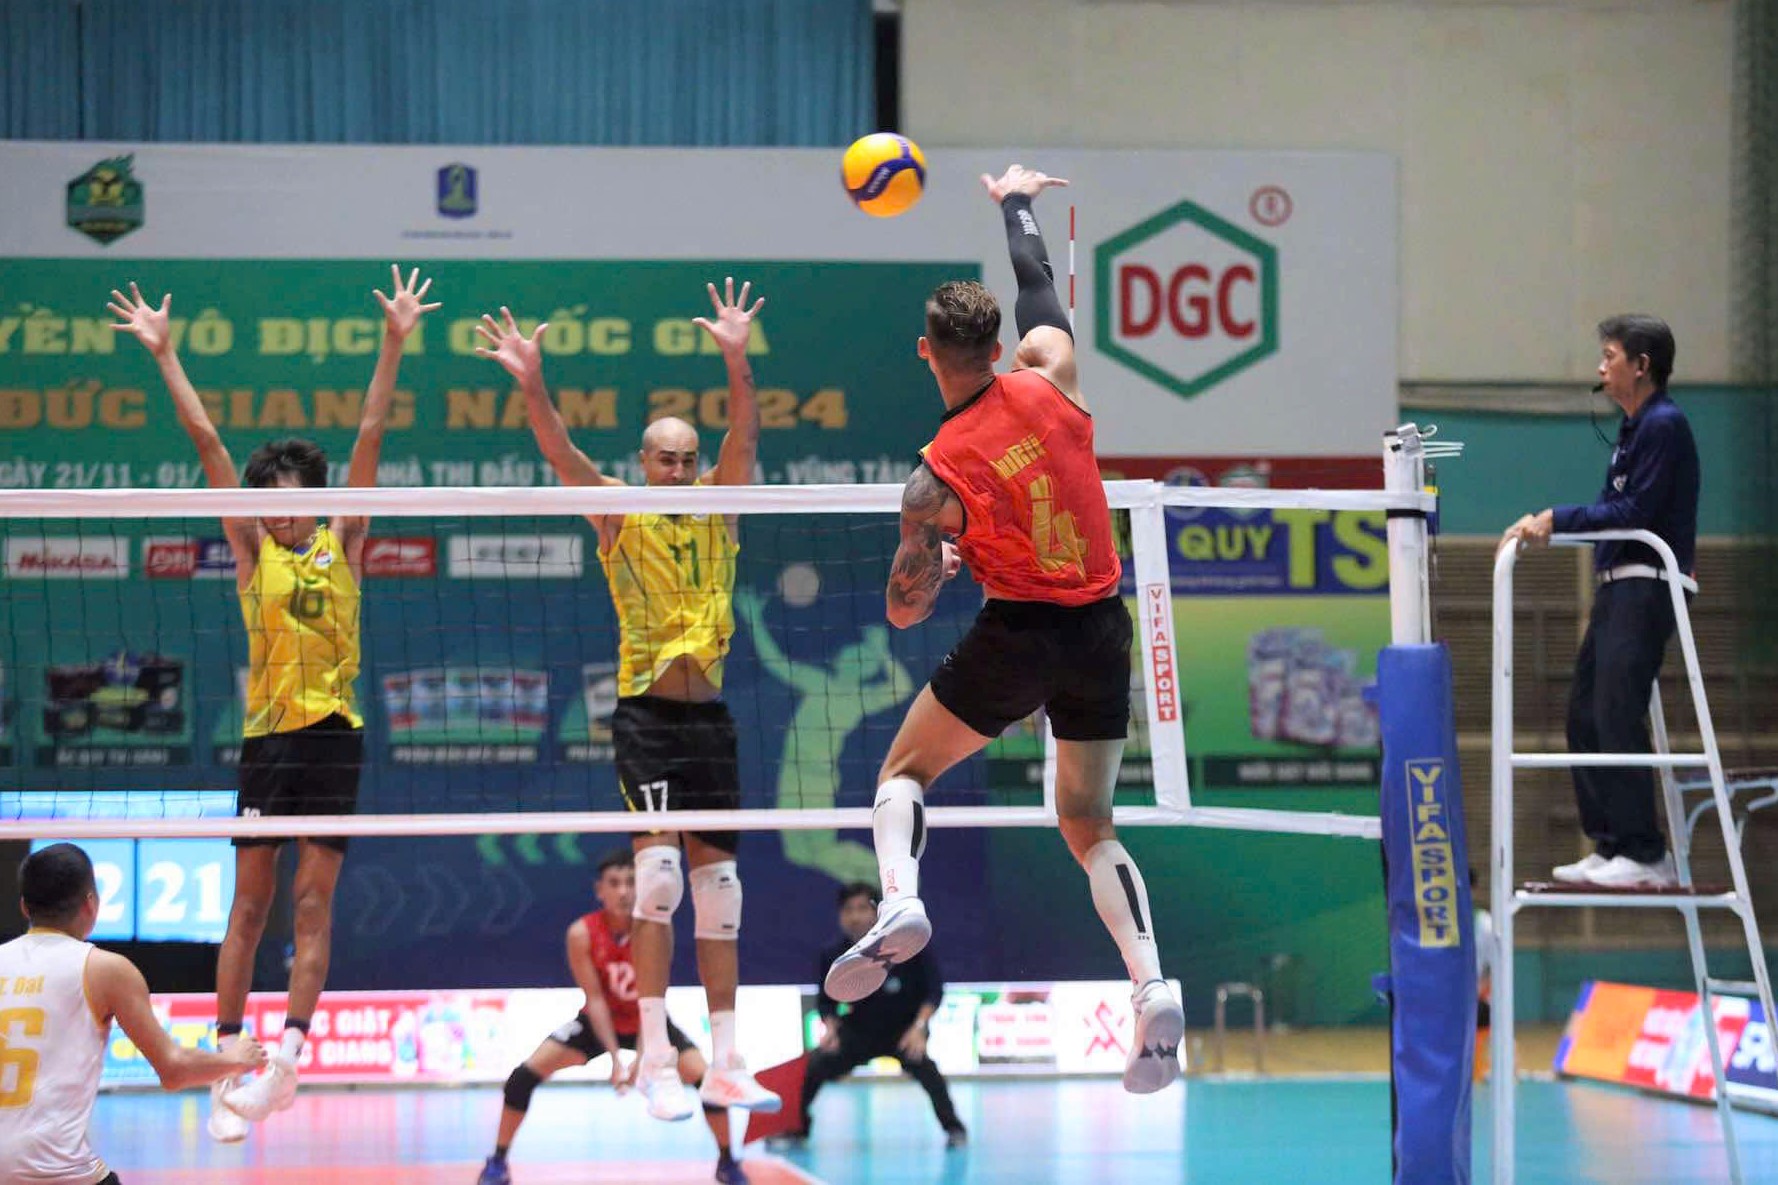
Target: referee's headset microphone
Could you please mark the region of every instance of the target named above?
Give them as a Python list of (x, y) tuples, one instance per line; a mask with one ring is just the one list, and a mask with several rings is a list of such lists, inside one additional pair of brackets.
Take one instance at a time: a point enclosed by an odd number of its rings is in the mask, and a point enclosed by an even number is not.
[[(1604, 433), (1597, 421), (1597, 409), (1596, 400), (1589, 405), (1589, 420), (1597, 436), (1609, 447), (1615, 449), (1615, 445)], [(1599, 381), (1591, 389), (1592, 394), (1598, 394), (1605, 391), (1605, 383)]]

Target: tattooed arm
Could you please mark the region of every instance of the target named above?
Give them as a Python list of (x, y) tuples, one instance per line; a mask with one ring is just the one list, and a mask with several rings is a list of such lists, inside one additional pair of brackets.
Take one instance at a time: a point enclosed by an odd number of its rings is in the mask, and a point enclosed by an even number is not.
[(925, 465), (918, 467), (905, 485), (901, 513), (901, 541), (892, 565), (886, 593), (887, 618), (896, 628), (905, 629), (924, 621), (932, 612), (940, 586), (958, 571), (960, 564), (954, 546), (944, 540), (944, 533), (955, 533), (962, 528), (962, 507), (946, 485)]

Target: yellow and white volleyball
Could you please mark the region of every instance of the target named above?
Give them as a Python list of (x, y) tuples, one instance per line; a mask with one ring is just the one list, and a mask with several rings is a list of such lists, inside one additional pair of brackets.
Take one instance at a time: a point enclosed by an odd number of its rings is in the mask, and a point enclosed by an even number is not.
[(887, 217), (898, 215), (913, 207), (922, 196), (926, 179), (926, 163), (923, 153), (910, 139), (894, 133), (880, 132), (862, 137), (847, 148), (842, 161), (842, 180), (848, 195), (859, 209), (872, 216)]
[(778, 582), (779, 591), (786, 604), (793, 608), (805, 608), (815, 603), (820, 593), (821, 583), (819, 572), (812, 563), (796, 562), (787, 566), (781, 571)]

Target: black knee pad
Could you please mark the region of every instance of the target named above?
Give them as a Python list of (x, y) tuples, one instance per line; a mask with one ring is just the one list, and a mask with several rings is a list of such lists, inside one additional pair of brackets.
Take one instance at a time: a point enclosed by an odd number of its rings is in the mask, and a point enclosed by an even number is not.
[(521, 1113), (527, 1112), (532, 1095), (542, 1080), (528, 1065), (522, 1064), (512, 1072), (505, 1085), (504, 1098), (506, 1106)]

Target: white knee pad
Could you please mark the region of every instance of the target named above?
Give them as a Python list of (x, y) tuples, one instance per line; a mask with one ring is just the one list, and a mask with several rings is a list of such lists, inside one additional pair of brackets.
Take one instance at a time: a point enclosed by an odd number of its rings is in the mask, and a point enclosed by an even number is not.
[(636, 895), (632, 915), (635, 919), (670, 924), (684, 894), (684, 883), (681, 865), (681, 851), (676, 846), (653, 846), (641, 850), (635, 854), (635, 875)]
[(695, 918), (695, 935), (697, 939), (737, 940), (742, 914), (742, 888), (735, 860), (725, 860), (692, 869), (690, 874)]

